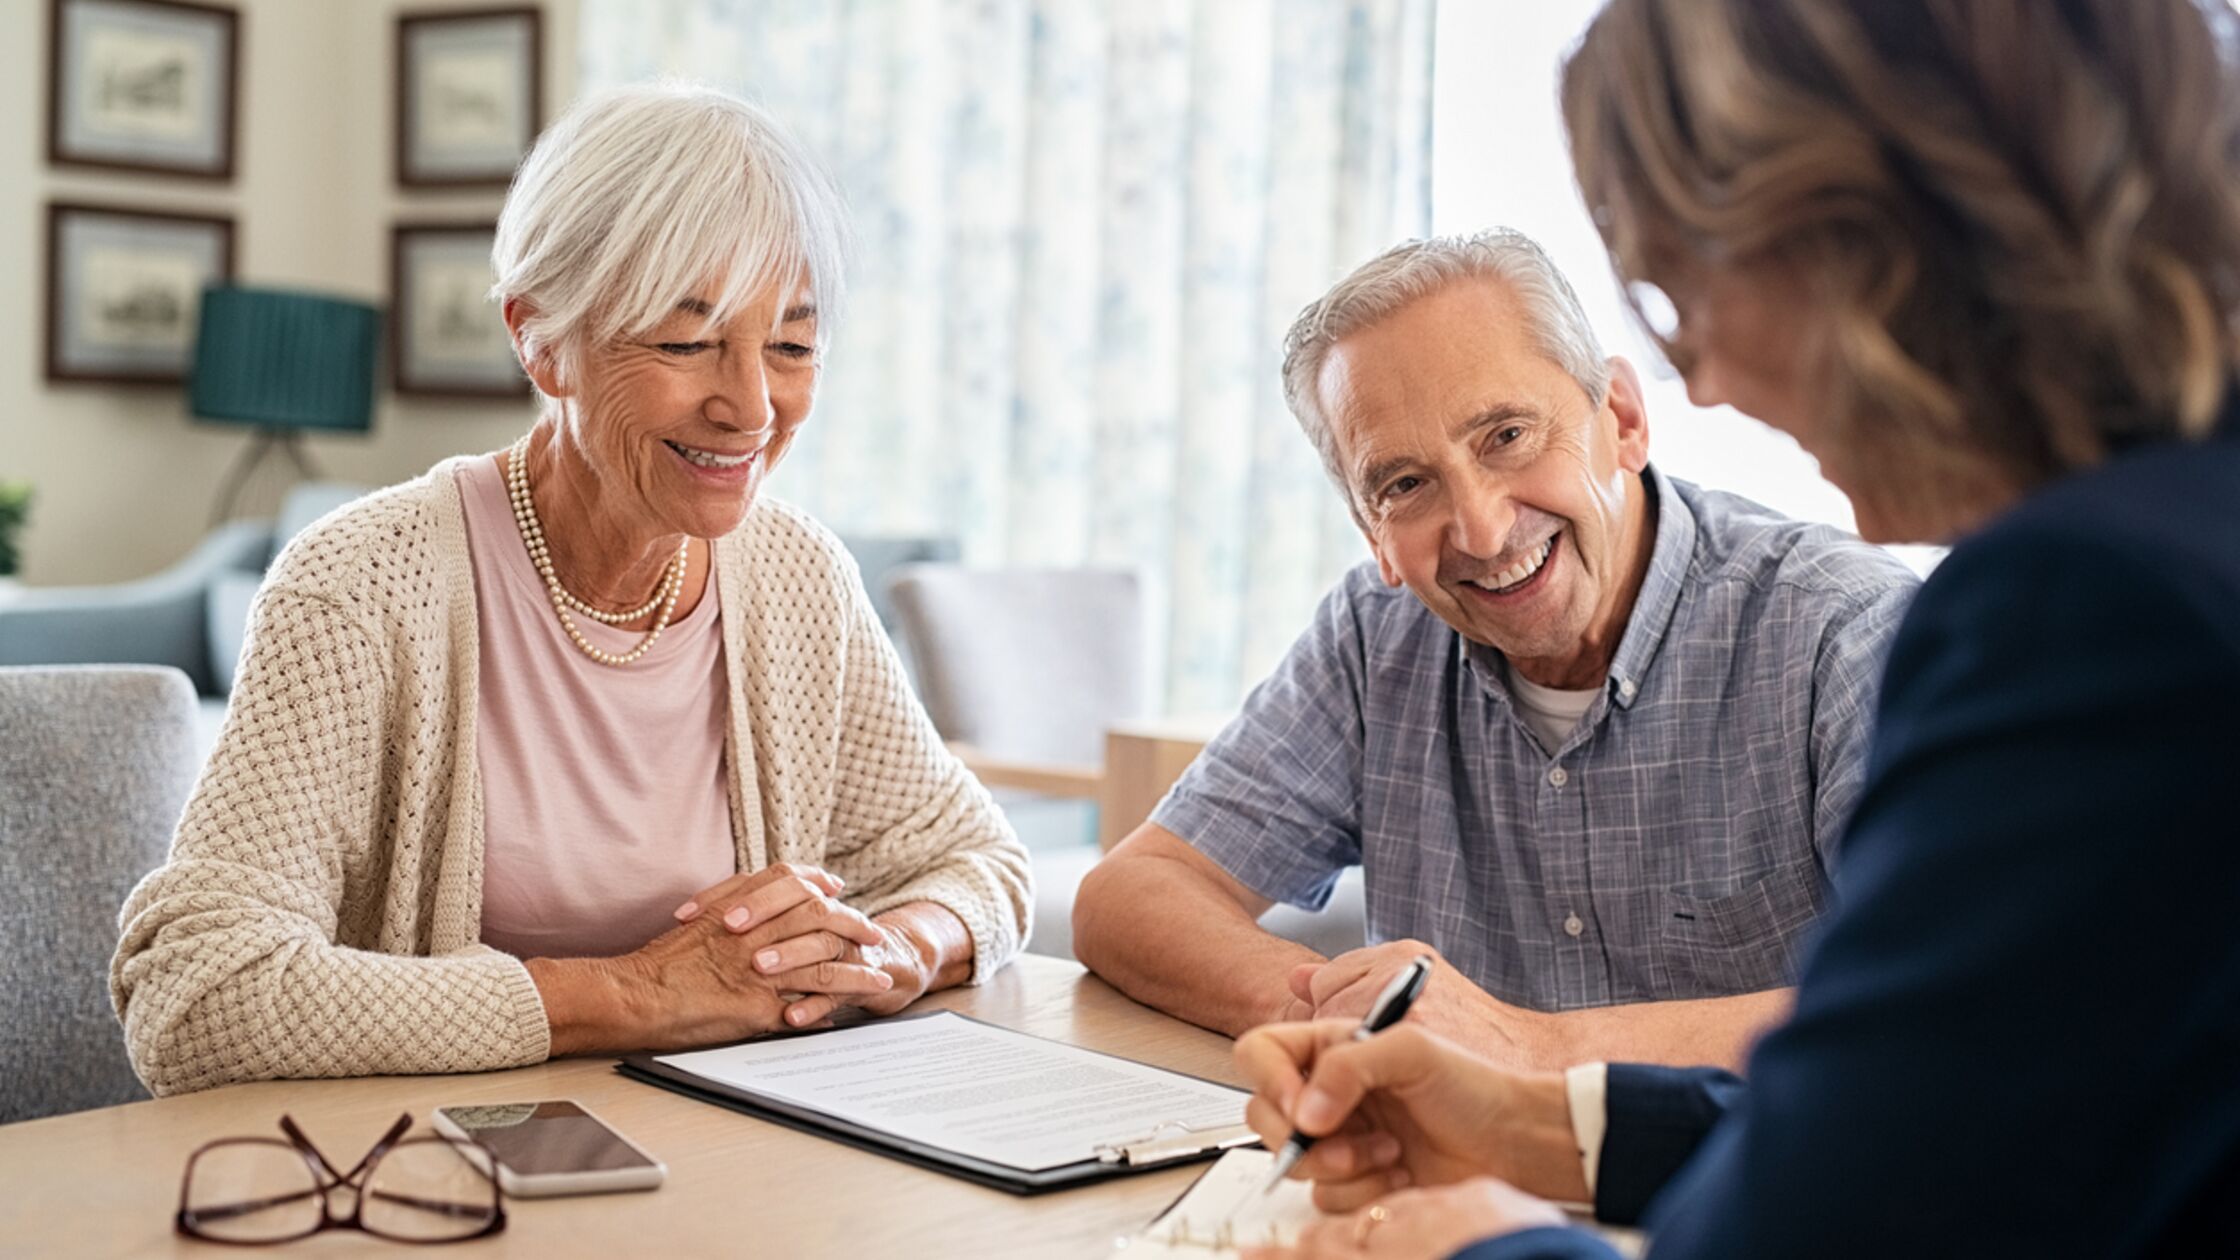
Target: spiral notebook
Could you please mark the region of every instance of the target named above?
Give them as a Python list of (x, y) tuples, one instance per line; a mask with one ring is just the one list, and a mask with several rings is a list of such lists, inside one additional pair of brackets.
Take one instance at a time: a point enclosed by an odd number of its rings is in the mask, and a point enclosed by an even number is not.
[(1275, 1158), (1265, 1150), (1238, 1150), (1227, 1151), (1182, 1197), (1143, 1232), (1118, 1244), (1114, 1260), (1158, 1260), (1177, 1257), (1198, 1260), (1235, 1255), (1244, 1246), (1293, 1246), (1300, 1230), (1319, 1218), (1308, 1182), (1287, 1179), (1270, 1190), (1265, 1187)]
[(1227, 1086), (943, 1011), (687, 1053), (629, 1056), (619, 1066), (624, 1075), (752, 1115), (1013, 1193), (1030, 1194), (1213, 1157), (1222, 1151), (1258, 1141), (1241, 1120), (1247, 1093)]
[[(1323, 1216), (1314, 1205), (1309, 1183), (1287, 1179), (1268, 1191), (1265, 1186), (1275, 1158), (1268, 1151), (1238, 1149), (1223, 1154), (1176, 1203), (1139, 1234), (1119, 1241), (1109, 1260), (1211, 1260), (1238, 1255), (1243, 1247), (1294, 1246), (1300, 1232)], [(1623, 1257), (1636, 1260), (1645, 1252), (1646, 1240), (1638, 1231), (1596, 1224), (1581, 1206), (1572, 1211), (1572, 1223), (1609, 1243)]]

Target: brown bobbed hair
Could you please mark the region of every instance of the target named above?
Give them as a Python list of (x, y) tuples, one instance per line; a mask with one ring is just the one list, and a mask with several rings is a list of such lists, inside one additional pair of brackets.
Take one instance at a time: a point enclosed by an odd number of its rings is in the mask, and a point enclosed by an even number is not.
[[(1640, 313), (1642, 283), (1662, 289), (1681, 310), (1706, 276), (1769, 266), (1798, 282), (1816, 314), (1805, 323), (1816, 427), (1892, 500), (1926, 504), (1958, 487), (1994, 481), (2026, 489), (2140, 442), (2203, 435), (2212, 424), (2233, 372), (2240, 283), (2240, 23), (2221, 0), (1612, 0), (1567, 63), (1562, 100), (1581, 189)], [(1663, 347), (1685, 369), (1689, 355), (1685, 325)]]

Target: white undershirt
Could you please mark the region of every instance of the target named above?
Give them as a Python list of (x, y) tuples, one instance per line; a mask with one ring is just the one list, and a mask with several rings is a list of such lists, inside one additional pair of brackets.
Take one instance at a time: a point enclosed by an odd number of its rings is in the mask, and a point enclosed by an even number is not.
[(1593, 1199), (1598, 1179), (1600, 1153), (1607, 1127), (1607, 1063), (1591, 1062), (1576, 1065), (1565, 1071), (1568, 1108), (1575, 1142), (1579, 1150), (1590, 1205)]
[(1580, 690), (1566, 690), (1544, 687), (1526, 678), (1512, 666), (1504, 668), (1512, 696), (1524, 721), (1549, 753), (1555, 752), (1589, 710), (1600, 691), (1599, 687)]

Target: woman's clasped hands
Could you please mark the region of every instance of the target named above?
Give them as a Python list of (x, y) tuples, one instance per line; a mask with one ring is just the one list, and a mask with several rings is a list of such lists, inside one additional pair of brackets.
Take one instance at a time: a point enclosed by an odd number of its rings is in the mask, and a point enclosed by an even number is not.
[(781, 863), (756, 872), (737, 874), (695, 895), (676, 910), (677, 926), (621, 960), (638, 984), (664, 1007), (665, 1043), (700, 1046), (786, 1028), (820, 1027), (841, 1007), (859, 1007), (876, 1016), (897, 1012), (928, 990), (935, 970), (927, 955), (900, 927), (868, 917), (839, 900), (843, 880), (815, 866)]
[(1294, 1248), (1247, 1252), (1265, 1259), (1369, 1256), (1439, 1260), (1478, 1240), (1527, 1228), (1565, 1224), (1564, 1213), (1540, 1196), (1576, 1201), (1588, 1198), (1561, 1073), (1520, 1074), (1498, 1069), (1431, 1033), (1405, 1023), (1358, 1042), (1354, 1020), (1269, 1025), (1246, 1034), (1236, 1045), (1237, 1064), (1254, 1091), (1245, 1118), (1273, 1151), (1297, 1130), (1317, 1140), (1289, 1175), (1314, 1182), (1314, 1203), (1330, 1216), (1303, 1231)]

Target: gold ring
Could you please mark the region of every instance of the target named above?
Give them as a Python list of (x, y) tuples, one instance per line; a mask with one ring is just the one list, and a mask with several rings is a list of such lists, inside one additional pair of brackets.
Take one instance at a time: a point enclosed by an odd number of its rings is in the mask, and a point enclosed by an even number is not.
[(1356, 1246), (1363, 1247), (1367, 1246), (1369, 1236), (1376, 1226), (1383, 1224), (1392, 1217), (1390, 1210), (1381, 1204), (1373, 1204), (1355, 1219), (1354, 1240)]

